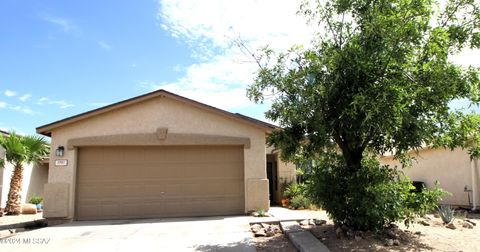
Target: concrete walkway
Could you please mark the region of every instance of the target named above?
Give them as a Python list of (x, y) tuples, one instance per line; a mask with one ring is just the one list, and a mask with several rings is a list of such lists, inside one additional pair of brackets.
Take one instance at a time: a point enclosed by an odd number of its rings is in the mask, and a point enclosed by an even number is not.
[(279, 207), (271, 207), (269, 211), (268, 212), (276, 218), (283, 221), (284, 220), (292, 220), (317, 219), (315, 218), (324, 220), (328, 219), (327, 213), (325, 211), (321, 210), (292, 210), (287, 208)]
[(81, 221), (39, 229), (15, 235), (0, 241), (0, 248), (1, 252), (38, 251), (148, 251), (233, 251), (256, 252), (247, 217), (214, 217), (192, 218), (174, 218), (139, 220), (91, 221)]
[(310, 231), (304, 229), (299, 225), (298, 221), (317, 219), (327, 220), (328, 217), (325, 211), (303, 210), (291, 210), (287, 208), (279, 207), (271, 207), (268, 212), (273, 216), (271, 217), (250, 217), (249, 222), (252, 223), (279, 223), (284, 233), (298, 250), (302, 252), (331, 252), (328, 248), (316, 238), (312, 234)]
[(291, 210), (287, 208), (279, 207), (270, 207), (268, 213), (272, 215), (272, 217), (257, 217), (249, 216), (249, 223), (276, 223), (282, 221), (299, 221), (307, 219), (321, 219), (325, 220), (328, 219), (327, 213), (322, 210), (316, 211), (318, 210)]

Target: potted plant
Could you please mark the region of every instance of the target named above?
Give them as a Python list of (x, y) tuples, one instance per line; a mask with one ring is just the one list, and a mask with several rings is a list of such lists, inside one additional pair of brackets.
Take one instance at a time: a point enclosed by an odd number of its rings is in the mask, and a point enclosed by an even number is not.
[(29, 200), (29, 203), (34, 204), (36, 205), (37, 211), (41, 211), (42, 207), (43, 197), (39, 195), (32, 195)]

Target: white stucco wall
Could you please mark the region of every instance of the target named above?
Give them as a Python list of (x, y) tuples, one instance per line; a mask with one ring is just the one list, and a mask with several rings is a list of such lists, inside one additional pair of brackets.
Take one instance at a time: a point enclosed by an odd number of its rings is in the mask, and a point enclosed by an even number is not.
[[(43, 185), (47, 182), (48, 174), (48, 169), (47, 165), (43, 164), (36, 165), (30, 164), (24, 165), (21, 197), (22, 203), (26, 203), (33, 194), (43, 195)], [(1, 194), (0, 199), (0, 207), (5, 208), (9, 190), (10, 186), (10, 182), (13, 171), (13, 165), (8, 163), (7, 163), (3, 169), (0, 169), (0, 190)]]

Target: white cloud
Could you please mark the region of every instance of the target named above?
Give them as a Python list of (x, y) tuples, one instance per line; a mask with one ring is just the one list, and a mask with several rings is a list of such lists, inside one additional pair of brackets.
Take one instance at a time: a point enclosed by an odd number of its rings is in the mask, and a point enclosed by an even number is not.
[(98, 41), (98, 45), (103, 49), (107, 50), (107, 51), (112, 49), (111, 45), (109, 44), (105, 41), (101, 40), (102, 41)]
[(231, 48), (231, 39), (239, 35), (251, 44), (258, 45), (270, 44), (276, 47), (287, 48), (296, 43), (306, 44), (310, 42), (312, 31), (305, 23), (304, 19), (296, 14), (300, 2), (294, 1), (265, 0), (261, 1), (253, 0), (231, 1), (216, 0), (196, 1), (174, 0), (162, 0), (160, 4), (160, 9), (158, 16), (161, 21), (161, 27), (171, 33), (173, 37), (178, 37), (198, 47), (198, 44), (207, 45), (209, 41), (213, 46), (220, 48)]
[(51, 104), (59, 106), (59, 108), (63, 109), (66, 108), (73, 107), (74, 105), (67, 102), (63, 100), (59, 100), (55, 101), (50, 101), (49, 104)]
[(170, 92), (204, 103), (218, 108), (227, 110), (237, 108), (243, 108), (251, 104), (246, 97), (246, 92), (245, 88), (219, 89), (218, 90), (212, 89), (197, 89), (189, 87), (183, 87), (177, 83), (156, 83), (147, 81), (141, 83), (142, 86), (150, 90), (154, 90), (163, 89)]
[(6, 108), (8, 104), (6, 102), (0, 101), (0, 109), (5, 108)]
[(271, 0), (258, 1), (254, 0), (234, 1), (211, 0), (201, 1), (164, 0), (159, 2), (158, 19), (161, 27), (171, 35), (185, 42), (191, 47), (192, 55), (199, 62), (182, 68), (174, 66), (175, 71), (180, 70), (186, 74), (173, 83), (142, 83), (145, 88), (156, 89), (161, 88), (224, 109), (232, 109), (248, 107), (254, 105), (246, 97), (246, 87), (253, 82), (257, 66), (252, 58), (240, 50), (234, 40), (240, 38), (250, 50), (255, 50), (268, 44), (272, 49), (285, 50), (295, 44), (310, 44), (312, 29), (306, 25), (304, 19), (296, 15), (298, 8), (298, 2)]
[(75, 105), (63, 100), (51, 100), (50, 98), (46, 97), (41, 97), (37, 102), (38, 105), (45, 105), (43, 104), (50, 105), (56, 105), (60, 108), (62, 109), (72, 107)]
[(28, 107), (26, 106), (10, 106), (9, 108), (15, 111), (21, 112), (29, 115), (33, 115), (34, 113), (35, 112)]
[(32, 95), (30, 94), (26, 94), (22, 96), (18, 99), (23, 102), (24, 102), (31, 98)]
[(37, 104), (42, 105), (46, 103), (48, 100), (49, 102), (49, 98), (45, 97), (41, 97), (37, 102)]
[[(152, 89), (162, 88), (222, 108), (238, 108), (252, 105), (244, 95), (245, 88), (253, 82), (257, 68), (251, 57), (241, 52), (235, 43), (231, 43), (234, 39), (241, 38), (249, 49), (253, 51), (268, 44), (273, 49), (283, 51), (296, 44), (310, 45), (316, 27), (307, 26), (304, 18), (296, 14), (299, 2), (284, 0), (244, 0), (240, 1), (208, 0), (201, 1), (185, 0), (159, 0), (159, 10), (157, 16), (160, 27), (172, 36), (184, 42), (191, 47), (192, 55), (198, 62), (189, 66), (183, 67), (184, 76), (171, 83), (159, 83), (151, 82), (143, 83), (144, 87)], [(480, 66), (480, 50), (465, 50), (458, 55), (451, 57), (454, 62), (465, 66), (469, 65)]]
[(66, 18), (51, 16), (53, 15), (51, 15), (46, 14), (41, 16), (41, 19), (58, 27), (65, 32), (69, 32), (74, 30), (77, 29), (76, 25), (73, 24), (73, 22)]
[(6, 90), (4, 93), (5, 96), (11, 97), (16, 96), (16, 92), (11, 90)]

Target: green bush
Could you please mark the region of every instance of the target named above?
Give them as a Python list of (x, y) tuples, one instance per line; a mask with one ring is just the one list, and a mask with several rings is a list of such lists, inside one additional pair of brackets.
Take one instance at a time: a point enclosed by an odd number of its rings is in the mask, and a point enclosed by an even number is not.
[(290, 205), (291, 207), (296, 209), (300, 208), (304, 208), (306, 209), (310, 207), (311, 203), (311, 202), (306, 196), (301, 194), (302, 195), (297, 195), (293, 197), (290, 201)]
[(294, 198), (295, 196), (304, 195), (305, 191), (305, 185), (303, 184), (294, 183), (290, 183), (286, 185), (283, 195), (290, 200)]
[(262, 209), (259, 209), (254, 211), (254, 215), (258, 217), (266, 217), (267, 215), (267, 211), (266, 211)]
[(41, 202), (43, 201), (43, 197), (38, 195), (32, 195), (29, 200), (29, 203), (37, 205), (36, 204), (42, 203)]
[(308, 193), (313, 202), (326, 210), (334, 222), (341, 225), (345, 225), (356, 230), (379, 230), (392, 223), (401, 220), (408, 224), (412, 222), (415, 216), (424, 214), (428, 211), (434, 210), (443, 193), (441, 189), (436, 188), (431, 190), (425, 189), (419, 193), (410, 192), (413, 187), (412, 182), (397, 169), (387, 166), (382, 166), (374, 157), (365, 157), (361, 167), (353, 171), (346, 166), (342, 157), (336, 154), (330, 154), (317, 160), (309, 178)]

